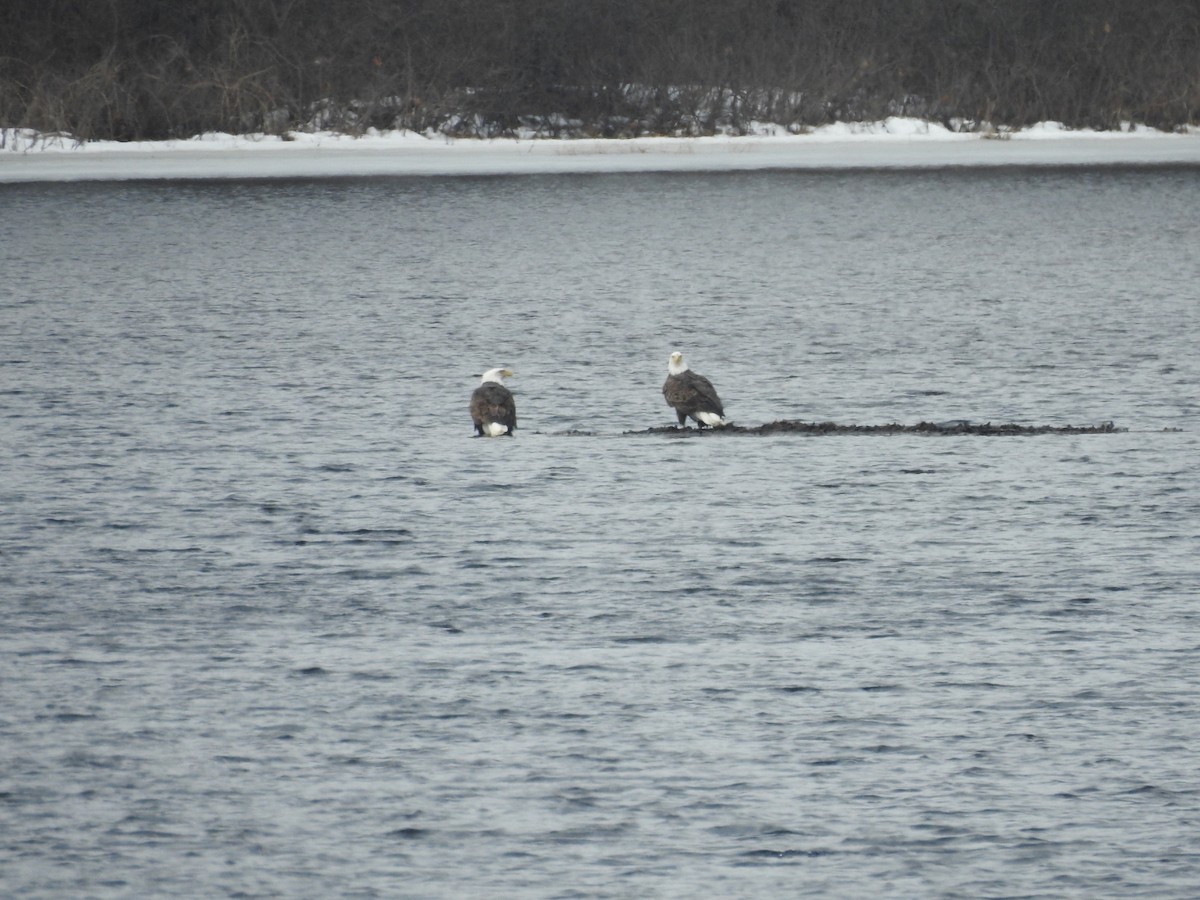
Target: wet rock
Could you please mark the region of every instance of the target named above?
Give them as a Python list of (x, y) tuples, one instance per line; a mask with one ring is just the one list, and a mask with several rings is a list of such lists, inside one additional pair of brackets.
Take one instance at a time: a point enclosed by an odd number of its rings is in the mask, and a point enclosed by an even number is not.
[(640, 431), (629, 431), (624, 434), (656, 434), (680, 436), (709, 435), (768, 435), (785, 433), (815, 435), (838, 434), (913, 434), (1003, 436), (1061, 434), (1104, 434), (1124, 432), (1128, 429), (1116, 427), (1111, 421), (1094, 425), (1066, 426), (976, 423), (964, 420), (940, 423), (920, 422), (916, 424), (844, 425), (833, 422), (806, 422), (791, 420), (781, 420), (756, 426), (731, 425), (716, 429), (673, 426), (654, 427)]

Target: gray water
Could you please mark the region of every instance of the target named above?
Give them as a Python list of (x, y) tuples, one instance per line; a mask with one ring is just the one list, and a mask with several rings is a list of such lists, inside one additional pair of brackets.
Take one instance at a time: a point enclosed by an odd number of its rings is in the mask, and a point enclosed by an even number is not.
[[(0, 894), (21, 898), (228, 897), (1190, 897), (1200, 883), (1200, 445), (1200, 171), (1016, 170), (901, 173), (790, 173), (8, 186), (0, 189), (0, 691)], [(739, 425), (790, 419), (869, 424), (950, 420), (1041, 425), (1117, 423), (1119, 434), (1006, 437), (891, 435), (776, 436), (627, 434), (674, 422), (659, 390), (673, 348), (713, 380)], [(474, 439), (465, 404), (484, 368), (511, 366), (521, 423), (516, 439)]]

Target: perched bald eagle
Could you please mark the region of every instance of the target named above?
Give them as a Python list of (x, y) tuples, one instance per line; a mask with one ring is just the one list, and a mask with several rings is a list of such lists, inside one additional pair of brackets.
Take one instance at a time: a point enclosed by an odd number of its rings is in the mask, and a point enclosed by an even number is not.
[(717, 427), (731, 424), (724, 416), (723, 405), (712, 384), (707, 378), (690, 370), (681, 352), (675, 350), (669, 357), (668, 376), (663, 386), (663, 394), (668, 404), (675, 409), (680, 426), (684, 425), (688, 417), (692, 418), (700, 429), (706, 425)]
[(515, 376), (511, 370), (504, 368), (495, 368), (483, 373), (480, 386), (476, 388), (471, 397), (470, 412), (477, 436), (493, 436), (511, 435), (517, 426), (515, 404), (513, 396), (503, 382), (504, 378)]

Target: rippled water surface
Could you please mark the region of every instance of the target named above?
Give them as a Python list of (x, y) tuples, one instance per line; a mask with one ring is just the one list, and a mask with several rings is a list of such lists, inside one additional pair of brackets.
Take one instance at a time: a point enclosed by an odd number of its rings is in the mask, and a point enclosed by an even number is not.
[[(332, 897), (1193, 896), (1200, 879), (1200, 455), (1197, 387), (1200, 382), (1200, 172), (1190, 169), (600, 176), (30, 186), (0, 187), (0, 616), (0, 894), (30, 898), (183, 896)], [(674, 422), (659, 390), (672, 348), (713, 379), (739, 425), (786, 419), (871, 424), (958, 420), (1060, 425), (1114, 421), (1124, 433), (1011, 437), (888, 435), (771, 436), (627, 434)], [(512, 367), (521, 425), (516, 439), (473, 439), (465, 403), (483, 368)]]

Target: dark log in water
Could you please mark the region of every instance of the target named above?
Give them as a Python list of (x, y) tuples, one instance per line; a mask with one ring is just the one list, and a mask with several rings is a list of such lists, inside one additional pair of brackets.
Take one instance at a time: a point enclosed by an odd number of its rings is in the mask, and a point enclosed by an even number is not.
[(1106, 434), (1124, 432), (1128, 429), (1116, 427), (1111, 421), (1096, 425), (1078, 426), (1032, 426), (1013, 424), (974, 423), (962, 420), (942, 423), (920, 422), (914, 425), (895, 423), (879, 425), (843, 425), (832, 422), (812, 423), (790, 420), (781, 420), (757, 426), (731, 425), (715, 429), (672, 426), (653, 427), (642, 431), (628, 431), (626, 435), (655, 434), (686, 436), (705, 434), (768, 435), (785, 433), (815, 435), (838, 434), (913, 434), (1003, 436), (1059, 434)]

